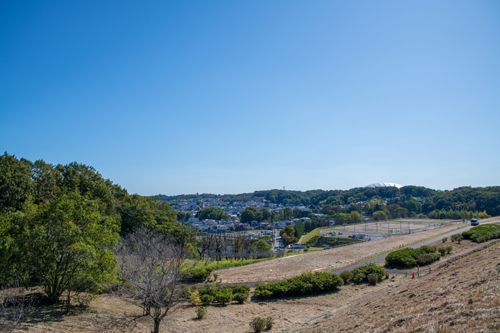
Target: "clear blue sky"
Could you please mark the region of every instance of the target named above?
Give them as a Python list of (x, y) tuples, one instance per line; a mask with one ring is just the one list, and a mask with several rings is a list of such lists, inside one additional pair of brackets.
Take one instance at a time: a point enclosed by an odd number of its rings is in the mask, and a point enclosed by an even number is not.
[(301, 189), (343, 189), (385, 180), (445, 189), (465, 185), (500, 185), (500, 1), (439, 1), (200, 1), (5, 1), (0, 1), (0, 150), (33, 160), (43, 159), (51, 163), (82, 162), (96, 167), (104, 176), (139, 194), (170, 194), (204, 192), (233, 193), (274, 188)]

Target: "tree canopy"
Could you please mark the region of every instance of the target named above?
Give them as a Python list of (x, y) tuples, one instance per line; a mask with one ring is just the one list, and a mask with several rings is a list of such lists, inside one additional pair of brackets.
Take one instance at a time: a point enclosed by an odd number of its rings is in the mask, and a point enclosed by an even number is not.
[(104, 178), (92, 167), (77, 163), (72, 163), (65, 165), (52, 165), (40, 160), (32, 162), (6, 153), (0, 156), (0, 267), (0, 286), (7, 286), (15, 280), (21, 280), (27, 285), (43, 285), (48, 297), (55, 302), (64, 291), (74, 290), (97, 291), (116, 279), (115, 256), (111, 250), (118, 242), (120, 238), (140, 229), (147, 228), (159, 232), (168, 236), (179, 245), (184, 246), (195, 241), (193, 231), (177, 221), (177, 213), (168, 204), (137, 195), (129, 195), (126, 190)]

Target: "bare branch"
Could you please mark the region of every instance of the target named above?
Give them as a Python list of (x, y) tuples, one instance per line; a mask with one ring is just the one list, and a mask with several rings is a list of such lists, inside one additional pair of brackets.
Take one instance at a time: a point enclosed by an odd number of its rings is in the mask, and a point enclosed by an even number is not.
[(123, 239), (116, 252), (121, 276), (124, 281), (123, 287), (119, 289), (120, 293), (127, 296), (134, 304), (142, 308), (145, 315), (149, 315), (154, 320), (154, 328), (153, 332), (158, 333), (160, 322), (167, 314), (180, 300), (179, 284), (182, 278), (181, 267), (185, 257), (185, 250), (171, 239), (162, 234), (146, 229), (141, 229)]

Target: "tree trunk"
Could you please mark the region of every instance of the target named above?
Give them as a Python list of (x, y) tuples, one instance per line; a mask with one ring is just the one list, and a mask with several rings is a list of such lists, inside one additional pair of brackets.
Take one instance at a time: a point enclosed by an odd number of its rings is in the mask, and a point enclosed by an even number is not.
[(154, 326), (152, 331), (150, 332), (153, 333), (159, 333), (160, 331), (160, 319), (156, 319), (155, 317), (154, 322)]

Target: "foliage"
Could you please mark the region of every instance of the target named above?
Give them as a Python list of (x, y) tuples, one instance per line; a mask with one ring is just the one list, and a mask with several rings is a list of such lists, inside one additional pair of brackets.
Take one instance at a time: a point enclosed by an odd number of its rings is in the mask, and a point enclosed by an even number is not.
[(379, 211), (375, 211), (372, 216), (374, 220), (379, 221), (384, 220), (388, 220), (389, 218), (388, 214), (383, 210), (377, 210)]
[(255, 297), (259, 299), (280, 298), (284, 297), (313, 295), (328, 292), (337, 291), (343, 283), (342, 279), (336, 275), (325, 272), (314, 272), (310, 273), (304, 273), (300, 275), (280, 282), (269, 284), (260, 285), (255, 290)]
[(447, 237), (443, 237), (442, 239), (442, 243), (444, 243), (449, 239)]
[(467, 210), (461, 209), (463, 210), (443, 209), (432, 210), (428, 215), (428, 217), (436, 219), (469, 219), (473, 217), (483, 218), (487, 218), (491, 216), (484, 211), (473, 211)]
[(423, 266), (428, 265), (440, 259), (440, 254), (438, 253), (423, 253), (425, 254), (420, 254), (417, 258), (417, 262), (418, 266)]
[(423, 246), (417, 249), (409, 248), (405, 248), (393, 251), (388, 254), (385, 259), (387, 267), (396, 268), (410, 268), (414, 267), (418, 265), (427, 265), (435, 261), (439, 260), (439, 254), (436, 254), (437, 250), (435, 247), (427, 246)]
[(370, 283), (368, 276), (372, 275), (371, 279), (375, 278), (376, 282), (380, 282), (388, 277), (388, 274), (385, 269), (375, 264), (368, 264), (353, 269), (349, 271), (345, 271), (340, 274), (340, 276), (343, 280), (345, 284), (351, 283), (358, 284), (366, 283)]
[(235, 286), (223, 287), (216, 284), (211, 284), (199, 289), (199, 292), (202, 303), (206, 305), (213, 304), (220, 304), (225, 305), (229, 303), (234, 300), (241, 304), (242, 304), (248, 299), (250, 288), (246, 286)]
[(91, 291), (96, 292), (101, 290), (108, 282), (112, 282), (115, 278), (114, 271), (115, 261), (114, 256), (109, 248), (118, 242), (119, 226), (116, 219), (102, 215), (102, 209), (97, 202), (88, 199), (75, 192), (59, 195), (55, 198), (36, 207), (26, 208), (23, 218), (18, 221), (21, 225), (23, 232), (18, 239), (19, 249), (27, 265), (31, 284), (41, 284), (50, 300), (56, 302), (65, 290)]
[[(218, 196), (223, 200), (260, 200), (264, 199), (271, 203), (283, 205), (303, 205), (322, 212), (332, 217), (337, 213), (349, 213), (353, 211), (357, 211), (366, 216), (370, 216), (378, 210), (382, 210), (391, 218), (410, 217), (422, 214), (431, 217), (460, 219), (475, 216), (481, 218), (500, 215), (500, 186), (484, 187), (462, 187), (447, 191), (434, 190), (418, 186), (405, 186), (399, 189), (394, 187), (366, 188), (355, 188), (348, 190), (334, 190), (330, 191), (316, 190), (303, 192), (299, 191), (271, 190), (236, 195)], [(311, 226), (305, 225), (305, 233), (317, 227), (328, 225), (328, 219), (313, 219), (313, 215), (308, 215), (311, 219)], [(279, 217), (303, 217), (300, 211), (293, 210), (281, 213)], [(259, 214), (243, 220), (247, 222), (254, 220), (259, 221)], [(181, 196), (185, 198), (198, 198), (201, 196)], [(161, 197), (165, 200), (172, 199), (167, 197)], [(277, 217), (271, 218), (278, 221)]]
[(300, 237), (299, 241), (297, 242), (300, 244), (305, 244), (309, 242), (312, 238), (320, 236), (320, 228), (317, 228)]
[(194, 306), (199, 306), (201, 303), (200, 293), (196, 290), (190, 290), (189, 293), (189, 297), (190, 303)]
[(242, 304), (247, 301), (248, 297), (248, 295), (241, 293), (237, 293), (233, 295), (233, 300), (239, 303), (240, 304)]
[(200, 260), (188, 261), (184, 262), (181, 268), (183, 275), (186, 280), (197, 281), (205, 281), (210, 275), (213, 271), (226, 268), (242, 266), (270, 259), (266, 258), (260, 258), (258, 259), (225, 259), (218, 261), (204, 261)]
[(361, 214), (357, 211), (351, 211), (353, 212), (346, 213), (342, 213), (342, 212), (334, 214), (335, 223), (338, 224), (348, 224), (357, 223), (361, 222)]
[(228, 220), (231, 218), (230, 217), (225, 211), (220, 208), (210, 206), (212, 207), (208, 207), (204, 208), (196, 213), (196, 217), (200, 219), (201, 220), (205, 219), (222, 220)]
[(196, 313), (196, 318), (199, 320), (203, 319), (206, 316), (207, 312), (207, 308), (204, 306), (198, 306), (195, 311)]
[(0, 155), (0, 255), (2, 267), (0, 271), (0, 286), (10, 286), (15, 279), (21, 278), (25, 286), (42, 285), (53, 302), (66, 290), (97, 292), (116, 280), (115, 267), (115, 256), (109, 249), (119, 241), (120, 236), (125, 236), (143, 227), (147, 227), (171, 236), (183, 247), (194, 241), (193, 230), (177, 222), (177, 214), (169, 205), (149, 198), (129, 194), (122, 188), (105, 179), (92, 167), (77, 163), (72, 163), (65, 165), (52, 165), (40, 160), (33, 162), (6, 154)]
[(353, 272), (351, 270), (348, 270), (341, 272), (339, 276), (343, 279), (344, 284), (350, 284), (352, 281), (353, 276)]
[(209, 294), (204, 294), (200, 297), (202, 304), (207, 305), (211, 304), (215, 301), (215, 297)]
[(442, 257), (443, 256), (450, 254), (452, 251), (452, 246), (448, 246), (444, 247), (440, 247), (439, 246), (438, 251)]
[(310, 247), (337, 247), (354, 244), (357, 243), (362, 242), (362, 240), (354, 238), (331, 237), (327, 236), (314, 236), (304, 245), (306, 245)]
[(228, 288), (220, 288), (216, 294), (214, 295), (215, 299), (215, 302), (221, 304), (225, 305), (229, 303), (233, 300), (233, 294), (232, 289)]
[(259, 333), (263, 331), (268, 331), (272, 329), (273, 321), (271, 317), (264, 318), (260, 317), (255, 317), (250, 323), (250, 327), (252, 328), (255, 333)]
[(456, 241), (459, 245), (461, 241), (461, 240), (465, 239), (464, 238), (463, 234), (455, 234), (451, 236), (451, 241), (454, 242)]
[(366, 278), (368, 283), (368, 284), (373, 286), (377, 284), (377, 283), (381, 281), (378, 274), (370, 273), (372, 274), (368, 274)]
[(493, 239), (500, 238), (500, 225), (494, 224), (487, 224), (483, 225), (477, 226), (463, 233), (462, 235), (464, 239), (468, 239), (478, 243), (484, 242)]
[(287, 226), (281, 230), (280, 231), (280, 236), (282, 237), (283, 241), (286, 245), (294, 243), (296, 243), (298, 240), (295, 228), (292, 226)]

